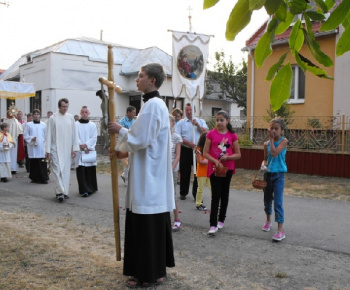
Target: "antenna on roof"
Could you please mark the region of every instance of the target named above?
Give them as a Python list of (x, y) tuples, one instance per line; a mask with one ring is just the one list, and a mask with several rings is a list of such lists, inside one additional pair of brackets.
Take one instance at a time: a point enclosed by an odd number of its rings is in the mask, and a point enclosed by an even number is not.
[(192, 8), (189, 6), (187, 10), (189, 10), (189, 17), (188, 15), (189, 21), (189, 32), (192, 32), (192, 28), (191, 17), (192, 19), (191, 12)]

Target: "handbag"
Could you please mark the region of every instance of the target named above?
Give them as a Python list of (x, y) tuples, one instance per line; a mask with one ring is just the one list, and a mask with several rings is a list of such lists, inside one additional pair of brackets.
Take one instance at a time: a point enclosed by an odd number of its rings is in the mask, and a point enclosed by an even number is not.
[(215, 166), (214, 173), (216, 177), (225, 177), (226, 177), (226, 176), (228, 169), (227, 167), (223, 167), (219, 169), (216, 167)]
[(85, 153), (85, 151), (81, 151), (81, 161), (84, 163), (92, 163), (96, 162), (97, 158), (97, 156), (96, 151), (89, 151), (89, 154)]
[(258, 173), (262, 170), (258, 170), (258, 171), (255, 176), (253, 180), (252, 181), (252, 186), (257, 189), (263, 189), (267, 186), (267, 182), (263, 179), (257, 179)]

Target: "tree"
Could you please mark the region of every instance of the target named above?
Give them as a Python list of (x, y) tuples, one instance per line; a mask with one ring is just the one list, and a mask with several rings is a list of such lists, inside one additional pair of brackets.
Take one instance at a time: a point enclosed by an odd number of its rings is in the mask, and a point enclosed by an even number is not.
[[(246, 98), (247, 90), (247, 64), (243, 59), (241, 65), (235, 65), (232, 60), (231, 55), (228, 60), (225, 60), (225, 52), (215, 52), (215, 58), (216, 62), (214, 65), (214, 71), (208, 71), (208, 75), (206, 83), (207, 93), (210, 94), (214, 92), (223, 94), (220, 97), (225, 97), (233, 100), (237, 103), (238, 107), (242, 107), (244, 111), (244, 114), (246, 114), (247, 104)], [(220, 88), (220, 91), (215, 91), (213, 84), (219, 84)]]
[[(255, 51), (255, 62), (259, 68), (272, 53), (272, 46), (275, 36), (283, 33), (292, 26), (291, 33), (289, 39), (289, 49), (275, 64), (271, 66), (266, 79), (271, 81), (270, 96), (270, 102), (274, 111), (278, 110), (289, 97), (292, 83), (292, 68), (290, 62), (284, 63), (286, 56), (290, 53), (295, 59), (298, 65), (304, 72), (308, 71), (318, 77), (332, 79), (319, 65), (326, 67), (334, 66), (331, 58), (322, 51), (317, 41), (312, 28), (312, 22), (323, 22), (320, 31), (332, 31), (342, 24), (344, 31), (336, 44), (336, 55), (341, 56), (346, 52), (350, 51), (350, 0), (313, 0), (311, 5), (311, 0), (238, 0), (232, 10), (226, 25), (226, 39), (231, 41), (249, 24), (253, 11), (264, 8), (270, 17), (265, 33), (258, 42)], [(304, 43), (305, 42), (308, 48), (318, 64), (315, 64), (304, 56), (299, 53)], [(217, 4), (220, 0), (203, 0), (203, 8), (207, 9)]]

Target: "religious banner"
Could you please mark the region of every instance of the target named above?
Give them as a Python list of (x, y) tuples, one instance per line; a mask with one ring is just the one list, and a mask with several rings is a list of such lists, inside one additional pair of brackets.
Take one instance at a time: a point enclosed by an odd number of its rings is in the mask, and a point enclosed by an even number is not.
[(0, 81), (0, 98), (13, 99), (18, 99), (30, 97), (35, 96), (35, 89), (33, 84), (20, 82), (8, 81)]
[(206, 65), (208, 56), (210, 36), (201, 34), (180, 32), (172, 31), (173, 45), (173, 54), (172, 77), (172, 89), (174, 97), (177, 98), (185, 90), (186, 96), (192, 99), (197, 95), (200, 100), (203, 97), (206, 71)]

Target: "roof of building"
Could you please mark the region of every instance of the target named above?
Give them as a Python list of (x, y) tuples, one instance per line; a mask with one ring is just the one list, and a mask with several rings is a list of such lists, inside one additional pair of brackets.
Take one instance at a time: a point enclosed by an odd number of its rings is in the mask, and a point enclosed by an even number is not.
[(27, 53), (23, 55), (3, 73), (0, 76), (0, 80), (10, 80), (19, 78), (19, 67), (24, 64), (31, 62), (33, 58), (51, 52), (64, 54), (84, 56), (88, 57), (92, 61), (107, 62), (107, 55), (108, 45), (113, 45), (114, 63), (122, 66), (121, 70), (122, 74), (128, 75), (137, 73), (142, 65), (151, 62), (161, 63), (163, 66), (167, 75), (171, 75), (172, 63), (172, 57), (162, 50), (156, 47), (152, 47), (144, 49), (133, 48), (91, 38), (82, 37), (80, 38), (73, 38), (67, 39), (47, 47)]

